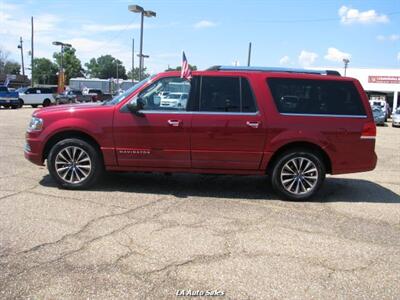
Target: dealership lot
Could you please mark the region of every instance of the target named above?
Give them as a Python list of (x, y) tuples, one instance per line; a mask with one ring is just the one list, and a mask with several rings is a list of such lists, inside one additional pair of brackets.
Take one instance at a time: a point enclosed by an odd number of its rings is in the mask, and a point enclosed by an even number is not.
[(109, 174), (102, 183), (87, 191), (67, 191), (58, 189), (49, 176), (46, 168), (33, 165), (23, 158), (24, 132), (33, 109), (24, 108), (16, 110), (0, 110), (0, 274), (0, 298), (167, 298), (174, 298), (178, 290), (224, 291), (227, 299), (308, 298), (356, 297), (361, 298), (398, 298), (400, 290), (400, 128), (378, 127), (377, 152), (379, 160), (376, 170), (372, 172), (329, 177), (314, 201), (300, 203), (277, 200), (264, 178), (254, 177), (227, 176), (142, 174)]

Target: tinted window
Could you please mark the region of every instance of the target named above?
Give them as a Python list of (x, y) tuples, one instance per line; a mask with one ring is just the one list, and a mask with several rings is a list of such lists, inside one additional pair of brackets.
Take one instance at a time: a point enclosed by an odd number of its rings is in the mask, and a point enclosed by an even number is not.
[(274, 78), (269, 78), (268, 82), (272, 95), (279, 112), (284, 113), (311, 114), (324, 114), (347, 115), (365, 115), (365, 111), (359, 95), (355, 87), (352, 82), (321, 80), (288, 79)]
[(8, 92), (8, 91), (7, 87), (0, 87), (0, 92)]
[(256, 112), (257, 110), (256, 102), (253, 95), (250, 85), (247, 79), (245, 78), (241, 78), (242, 98), (242, 112)]
[(202, 77), (201, 90), (200, 107), (200, 111), (221, 112), (240, 112), (240, 98), (239, 81), (237, 77)]

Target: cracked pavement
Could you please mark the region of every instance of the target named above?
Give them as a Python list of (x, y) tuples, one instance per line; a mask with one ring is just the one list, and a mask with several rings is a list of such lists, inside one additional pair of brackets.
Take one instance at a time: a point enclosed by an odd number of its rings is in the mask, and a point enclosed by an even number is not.
[(399, 299), (400, 289), (400, 128), (378, 127), (377, 150), (379, 160), (377, 169), (372, 172), (329, 177), (314, 201), (298, 203), (278, 200), (266, 183), (265, 178), (256, 177), (230, 176), (139, 174), (111, 174), (91, 190), (81, 191), (59, 190), (49, 176), (46, 168), (33, 165), (23, 158), (24, 133), (33, 109), (27, 108), (15, 110), (0, 109), (0, 299), (29, 298), (85, 298), (174, 299), (177, 290), (223, 290), (227, 299), (312, 298), (354, 298)]

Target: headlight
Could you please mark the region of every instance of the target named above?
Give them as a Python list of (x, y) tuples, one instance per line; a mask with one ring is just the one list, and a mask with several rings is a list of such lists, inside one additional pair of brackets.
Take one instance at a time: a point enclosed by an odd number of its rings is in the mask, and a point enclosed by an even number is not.
[(41, 118), (33, 117), (32, 117), (28, 127), (28, 131), (38, 131), (42, 130), (43, 126), (43, 120)]

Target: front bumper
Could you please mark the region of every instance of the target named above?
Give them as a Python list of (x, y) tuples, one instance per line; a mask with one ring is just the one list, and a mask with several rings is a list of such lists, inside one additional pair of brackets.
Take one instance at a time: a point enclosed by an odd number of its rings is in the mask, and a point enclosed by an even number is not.
[(0, 105), (16, 106), (20, 105), (19, 104), (19, 100), (17, 99), (0, 99)]
[(396, 120), (393, 120), (392, 123), (393, 126), (400, 126), (400, 119)]
[(43, 144), (42, 140), (41, 140), (36, 137), (37, 133), (33, 133), (27, 132), (26, 135), (26, 143), (24, 149), (24, 157), (31, 162), (37, 165), (43, 165), (44, 162), (42, 152), (43, 154)]

